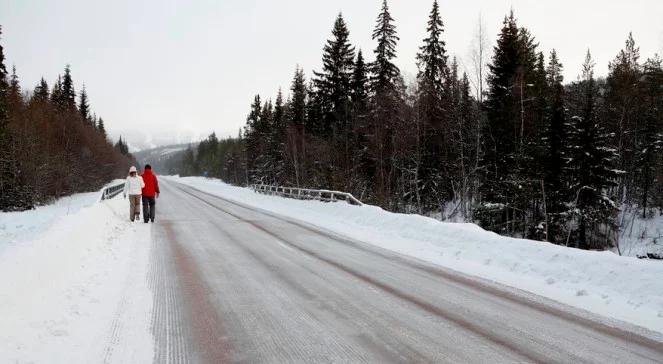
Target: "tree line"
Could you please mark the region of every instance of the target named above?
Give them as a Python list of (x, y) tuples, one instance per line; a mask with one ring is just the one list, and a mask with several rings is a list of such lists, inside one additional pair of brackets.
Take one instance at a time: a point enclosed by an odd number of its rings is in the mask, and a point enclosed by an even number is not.
[(32, 90), (25, 91), (21, 86), (14, 66), (10, 75), (5, 66), (3, 49), (0, 44), (0, 211), (15, 211), (28, 209), (56, 198), (74, 193), (96, 190), (112, 179), (126, 175), (130, 163), (135, 163), (125, 143), (121, 141), (114, 147), (108, 139), (103, 119), (92, 112), (85, 87), (78, 94), (75, 90), (70, 68), (68, 64), (51, 89), (43, 78)]
[(392, 211), (421, 213), (447, 220), (475, 221), (486, 229), (507, 235), (548, 241), (586, 249), (602, 249), (616, 244), (617, 213), (622, 205), (636, 206), (644, 217), (661, 212), (663, 199), (663, 66), (659, 55), (641, 61), (638, 47), (630, 33), (623, 48), (609, 65), (609, 75), (597, 79), (589, 49), (578, 79), (565, 83), (561, 58), (554, 49), (545, 55), (530, 30), (519, 25), (513, 11), (505, 17), (489, 61), (483, 25), (477, 30), (472, 77), (461, 70), (456, 59), (449, 56), (444, 39), (444, 26), (438, 2), (433, 0), (424, 38), (417, 57), (418, 74), (415, 81), (407, 84), (394, 62), (399, 37), (387, 1), (383, 1), (372, 36), (376, 44), (371, 63), (351, 44), (349, 31), (341, 13), (335, 20), (332, 33), (323, 50), (323, 66), (308, 81), (302, 68), (297, 67), (286, 99), (280, 88), (274, 100), (254, 96), (245, 126), (238, 137), (220, 140), (213, 134), (196, 149), (190, 147), (181, 162), (181, 172), (186, 175), (208, 174), (236, 184), (261, 183), (342, 190)]

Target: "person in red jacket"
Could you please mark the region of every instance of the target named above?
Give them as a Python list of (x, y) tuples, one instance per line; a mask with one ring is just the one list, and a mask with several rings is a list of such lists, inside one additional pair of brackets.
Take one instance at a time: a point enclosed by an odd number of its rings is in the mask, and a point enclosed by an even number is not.
[(152, 171), (151, 165), (147, 164), (146, 163), (142, 177), (144, 182), (144, 186), (142, 189), (142, 198), (144, 222), (147, 223), (150, 221), (154, 224), (155, 214), (155, 207), (156, 201), (155, 199), (159, 197), (160, 192), (157, 177)]

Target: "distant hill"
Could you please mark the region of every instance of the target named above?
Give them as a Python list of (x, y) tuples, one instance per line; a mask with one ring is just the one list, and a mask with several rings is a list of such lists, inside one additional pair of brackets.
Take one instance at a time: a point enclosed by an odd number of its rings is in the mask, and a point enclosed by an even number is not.
[(168, 128), (163, 130), (151, 130), (147, 131), (141, 130), (134, 130), (110, 131), (109, 135), (113, 140), (117, 140), (121, 136), (128, 144), (130, 153), (132, 153), (154, 149), (158, 149), (162, 146), (180, 145), (199, 141), (203, 139), (203, 134), (194, 131), (182, 130)]
[(145, 164), (150, 164), (155, 172), (162, 175), (169, 174), (178, 174), (177, 168), (183, 154), (189, 146), (195, 148), (198, 143), (188, 143), (186, 144), (180, 144), (163, 146), (131, 153), (136, 157), (136, 159), (142, 168)]

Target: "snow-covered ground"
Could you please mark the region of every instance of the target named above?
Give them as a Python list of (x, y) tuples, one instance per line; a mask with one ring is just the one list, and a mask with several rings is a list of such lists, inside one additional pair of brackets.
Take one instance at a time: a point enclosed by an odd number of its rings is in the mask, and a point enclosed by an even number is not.
[(295, 200), (257, 194), (249, 189), (231, 186), (216, 180), (199, 177), (166, 177), (171, 180), (189, 185), (209, 193), (308, 223), (336, 232), (351, 238), (372, 244), (461, 272), (517, 288), (607, 317), (631, 323), (663, 334), (663, 262), (622, 257), (610, 252), (583, 251), (542, 242), (504, 237), (483, 230), (474, 224), (458, 223), (445, 223), (422, 216), (390, 213), (374, 206), (353, 206), (342, 203), (328, 203)]
[(66, 216), (75, 214), (83, 208), (93, 205), (99, 198), (99, 192), (77, 194), (60, 199), (51, 205), (41, 206), (33, 210), (22, 212), (18, 212), (0, 213), (0, 253), (9, 246), (16, 245), (27, 239), (33, 239), (47, 230), (60, 218)]
[(152, 296), (147, 284), (147, 271), (151, 240), (150, 225), (127, 222), (127, 202), (120, 197), (108, 201), (98, 202), (100, 193), (74, 195), (33, 211), (0, 215), (0, 223), (3, 227), (0, 237), (0, 346), (0, 363), (21, 363), (145, 363), (153, 361), (153, 341), (150, 327)]
[[(652, 216), (647, 216), (643, 218), (640, 210), (632, 206), (623, 206), (620, 212), (619, 218), (619, 222), (621, 230), (619, 237), (619, 247), (622, 255), (631, 257), (646, 256), (649, 252), (663, 257), (663, 217), (660, 212), (656, 211)], [(614, 251), (619, 252), (615, 247)]]
[[(60, 219), (67, 216), (76, 214), (82, 209), (91, 206), (100, 200), (101, 192), (90, 192), (71, 195), (60, 199), (51, 204), (40, 206), (33, 210), (17, 212), (0, 213), (0, 254), (8, 247), (21, 244), (24, 240), (34, 240), (49, 229), (50, 227)], [(113, 185), (121, 182), (121, 180), (115, 180), (106, 185), (108, 186)]]

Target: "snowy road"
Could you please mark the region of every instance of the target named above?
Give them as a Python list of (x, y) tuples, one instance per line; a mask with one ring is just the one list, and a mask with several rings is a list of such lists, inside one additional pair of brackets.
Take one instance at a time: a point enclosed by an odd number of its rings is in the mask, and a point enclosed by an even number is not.
[(368, 362), (374, 363), (401, 362), (539, 362), (648, 363), (663, 362), (663, 344), (586, 319), (580, 311), (563, 310), (542, 300), (533, 301), (514, 293), (368, 245), (348, 240), (228, 201), (180, 184), (164, 181), (157, 214), (159, 221), (153, 228), (149, 283), (154, 294), (153, 330), (156, 342), (155, 363), (205, 362), (210, 363), (235, 362), (259, 363)]

